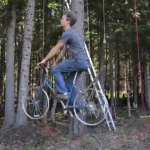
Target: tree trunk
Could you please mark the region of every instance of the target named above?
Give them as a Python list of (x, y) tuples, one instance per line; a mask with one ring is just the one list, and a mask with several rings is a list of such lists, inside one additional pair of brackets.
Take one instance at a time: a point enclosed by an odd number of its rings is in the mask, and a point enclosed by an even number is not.
[[(84, 0), (72, 0), (71, 3), (71, 10), (75, 12), (78, 17), (77, 19), (78, 19), (76, 24), (75, 24), (74, 28), (76, 31), (80, 36), (81, 40), (83, 43), (84, 46)], [(70, 137), (74, 136), (74, 135), (78, 137), (83, 135), (84, 134), (86, 130), (85, 125), (84, 125), (77, 120), (77, 117), (76, 119), (75, 117), (70, 119), (69, 129), (69, 133)], [(84, 73), (82, 73), (79, 78), (77, 82), (77, 86), (78, 86), (80, 90), (85, 89), (86, 83), (86, 77)]]
[(1, 107), (2, 115), (4, 114), (3, 106), (5, 98), (4, 93), (4, 88), (5, 84), (4, 83), (4, 79), (3, 81), (5, 74), (5, 52), (6, 54), (5, 48), (6, 50), (5, 45), (5, 39), (6, 38), (2, 37), (3, 38), (1, 44), (1, 55), (0, 53), (1, 57), (0, 64), (1, 64), (0, 69), (1, 73), (0, 74), (0, 90), (1, 96), (0, 94), (1, 101), (0, 102), (1, 106), (0, 104)]
[(116, 63), (117, 66), (116, 79), (117, 77), (116, 82), (116, 91), (117, 89), (116, 96), (116, 101), (119, 106), (120, 104), (119, 96), (120, 88), (120, 61), (119, 56), (120, 58), (119, 48), (118, 43), (119, 45), (118, 41), (118, 37), (117, 40), (116, 47), (116, 51), (117, 55), (116, 53), (117, 57), (116, 55), (117, 59), (116, 57), (117, 61), (116, 59), (117, 63), (116, 61), (117, 65)]
[(125, 76), (126, 78), (125, 83), (126, 81), (126, 86), (127, 100), (128, 114), (128, 117), (131, 117), (131, 111), (130, 98), (130, 92), (129, 79), (129, 62), (128, 64), (129, 59), (128, 61), (129, 56), (127, 53), (125, 56), (125, 62), (126, 60), (125, 64), (126, 62), (125, 68), (125, 72), (126, 72)]
[(147, 64), (146, 62), (144, 71), (145, 81), (145, 91), (146, 103), (149, 110), (150, 110), (150, 62), (148, 61), (149, 55), (147, 51), (146, 53), (146, 58)]
[(35, 4), (35, 0), (28, 0), (27, 5), (26, 19), (24, 35), (23, 44), (23, 53), (21, 66), (21, 70), (19, 90), (18, 108), (17, 111), (16, 122), (15, 126), (27, 125), (27, 117), (24, 112), (23, 110), (22, 103), (24, 103), (24, 105), (27, 105), (28, 86), (29, 70), (30, 65), (31, 47), (32, 38), (34, 22), (34, 16)]
[(105, 80), (105, 94), (107, 97), (108, 100), (108, 95), (107, 94), (109, 93), (108, 80), (108, 62), (109, 64), (108, 57), (108, 45), (107, 42), (105, 46), (106, 52), (105, 56), (106, 54), (106, 64), (105, 62), (106, 66), (106, 68), (105, 66), (106, 70), (105, 75), (106, 73)]
[[(133, 80), (133, 89), (134, 99), (133, 106), (134, 108), (138, 108), (138, 88), (137, 87), (138, 83), (137, 80), (138, 82), (137, 75), (137, 69), (135, 66), (133, 69), (133, 75), (134, 73)], [(135, 70), (135, 68), (136, 68), (136, 69)]]
[(106, 67), (105, 69), (105, 51), (104, 53), (105, 49), (105, 45), (103, 43), (103, 34), (102, 36), (103, 33), (101, 28), (101, 34), (99, 34), (100, 38), (99, 44), (98, 48), (99, 47), (98, 51), (99, 53), (99, 60), (100, 66), (99, 64), (99, 69), (101, 72), (100, 77), (100, 81), (103, 91), (104, 93), (105, 91), (104, 87), (105, 85), (105, 80), (106, 76), (105, 71)]
[[(19, 89), (20, 81), (21, 67), (22, 57), (23, 43), (23, 38), (22, 36), (19, 42), (18, 40), (18, 48), (17, 52), (18, 62), (18, 74), (17, 81), (18, 79), (17, 83), (18, 81), (17, 88), (17, 95), (19, 95)], [(23, 28), (21, 25), (21, 33), (23, 33)], [(17, 97), (17, 99), (18, 99), (18, 98)]]
[(15, 118), (14, 105), (14, 47), (15, 37), (16, 19), (16, 11), (15, 4), (10, 4), (12, 5), (11, 16), (12, 17), (10, 23), (8, 27), (7, 34), (7, 51), (6, 68), (6, 89), (5, 96), (6, 94), (5, 107), (5, 117), (3, 125), (3, 129), (7, 129), (13, 126)]
[(114, 91), (115, 90), (114, 86), (115, 88), (114, 83), (114, 56), (113, 58), (114, 53), (113, 40), (112, 42), (113, 37), (112, 39), (112, 32), (110, 28), (110, 32), (108, 33), (110, 33), (109, 46), (109, 52), (110, 60), (109, 58), (110, 68), (110, 92), (111, 98), (110, 102), (111, 104), (112, 114), (115, 118), (115, 104)]

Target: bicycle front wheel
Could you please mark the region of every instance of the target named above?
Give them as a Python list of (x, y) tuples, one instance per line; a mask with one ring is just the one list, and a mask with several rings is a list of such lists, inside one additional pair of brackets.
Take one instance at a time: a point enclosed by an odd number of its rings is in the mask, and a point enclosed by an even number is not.
[(23, 102), (22, 105), (23, 103), (23, 109), (26, 115), (31, 119), (40, 119), (44, 117), (47, 113), (49, 109), (49, 98), (46, 92), (43, 88), (39, 87), (32, 87), (29, 89), (27, 103), (27, 108), (26, 106)]
[(88, 126), (95, 126), (103, 122), (105, 118), (106, 114), (106, 109), (102, 111), (102, 106), (104, 109), (104, 105), (101, 103), (99, 95), (100, 95), (100, 91), (91, 88), (87, 90), (84, 91), (86, 92), (78, 93), (74, 101), (73, 110), (74, 108), (74, 113), (78, 120), (82, 123)]

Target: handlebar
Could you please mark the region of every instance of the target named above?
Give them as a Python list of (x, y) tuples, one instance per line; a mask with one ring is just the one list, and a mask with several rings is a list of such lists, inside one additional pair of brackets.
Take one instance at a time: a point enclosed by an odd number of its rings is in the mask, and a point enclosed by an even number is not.
[(41, 65), (36, 67), (35, 68), (35, 69), (39, 69), (40, 68), (44, 69), (47, 74), (49, 70), (51, 70), (52, 67), (45, 67)]

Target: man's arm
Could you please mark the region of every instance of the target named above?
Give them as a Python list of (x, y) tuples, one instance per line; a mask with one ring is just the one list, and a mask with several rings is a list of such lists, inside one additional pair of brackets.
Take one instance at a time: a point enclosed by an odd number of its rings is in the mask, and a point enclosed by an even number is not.
[(57, 54), (59, 49), (61, 49), (64, 45), (64, 43), (62, 42), (58, 42), (56, 45), (56, 47), (55, 45), (47, 55), (39, 64), (44, 64), (45, 63), (50, 59), (56, 54)]
[(59, 63), (65, 54), (67, 49), (66, 50), (66, 46), (64, 46), (60, 53), (55, 62), (55, 64)]

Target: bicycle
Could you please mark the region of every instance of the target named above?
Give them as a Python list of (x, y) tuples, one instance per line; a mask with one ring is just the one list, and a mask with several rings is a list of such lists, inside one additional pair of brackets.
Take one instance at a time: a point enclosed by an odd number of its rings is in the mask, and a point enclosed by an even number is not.
[[(66, 102), (63, 100), (59, 99), (54, 100), (54, 102), (59, 101), (63, 107), (63, 110), (64, 114), (68, 113), (69, 111), (69, 115), (72, 117), (75, 115), (78, 120), (82, 123), (89, 126), (94, 126), (99, 124), (104, 121), (105, 117), (106, 114), (101, 111), (103, 109), (100, 109), (104, 106), (100, 101), (98, 96), (100, 95), (100, 91), (99, 91), (92, 87), (98, 78), (97, 76), (94, 81), (90, 84), (88, 88), (81, 91), (77, 86), (76, 84), (77, 76), (79, 72), (77, 71), (74, 78), (72, 87), (71, 88), (71, 92), (69, 93), (69, 97), (67, 101)], [(55, 92), (52, 87), (56, 85), (49, 79), (47, 75), (51, 67), (49, 68), (44, 67), (40, 67), (40, 69), (43, 69), (44, 74), (42, 83), (39, 87), (35, 87), (35, 89), (31, 90), (29, 90), (29, 96), (30, 94), (33, 95), (28, 97), (31, 98), (31, 103), (29, 98), (27, 102), (28, 102), (27, 109), (24, 105), (23, 108), (23, 109), (25, 113), (29, 118), (34, 119), (40, 119), (44, 117), (47, 113), (49, 109), (49, 98), (47, 93), (44, 88), (46, 87), (50, 90), (52, 94), (50, 95), (54, 95)], [(77, 92), (77, 93), (72, 106), (68, 105), (74, 87)], [(36, 111), (32, 112), (28, 109), (33, 106), (34, 108), (35, 106), (35, 110)], [(82, 113), (82, 118), (80, 114)]]

